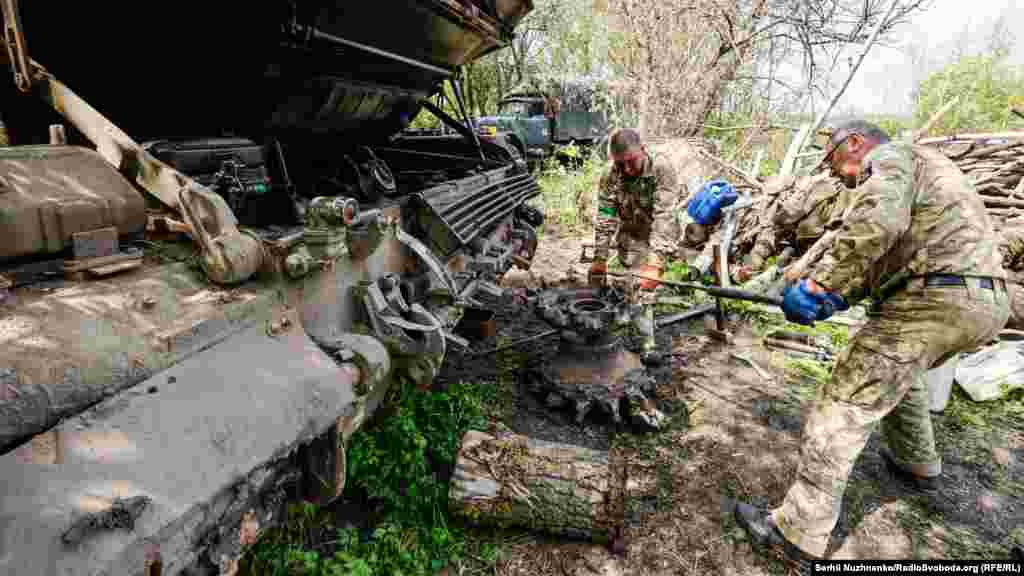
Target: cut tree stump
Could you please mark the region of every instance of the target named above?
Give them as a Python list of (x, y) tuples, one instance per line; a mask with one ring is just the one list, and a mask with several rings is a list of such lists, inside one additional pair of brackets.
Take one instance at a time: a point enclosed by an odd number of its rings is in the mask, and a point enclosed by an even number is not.
[(470, 431), (464, 436), (456, 462), (449, 493), (449, 506), (453, 513), (474, 523), (502, 527), (520, 527), (542, 532), (605, 543), (615, 539), (624, 522), (626, 495), (643, 493), (645, 487), (634, 481), (626, 484), (626, 466), (614, 464), (608, 452), (571, 445), (543, 441), (511, 433), (496, 437), (479, 431)]

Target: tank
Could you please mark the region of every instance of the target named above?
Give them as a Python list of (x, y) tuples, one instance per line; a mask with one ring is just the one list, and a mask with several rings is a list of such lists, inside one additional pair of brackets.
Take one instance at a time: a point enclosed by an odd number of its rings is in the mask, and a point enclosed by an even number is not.
[[(296, 1), (275, 3), (181, 2), (144, 14), (133, 4), (114, 2), (89, 5), (25, 2), (15, 25), (7, 5), (8, 34), (23, 33), (25, 60), (39, 63), (28, 90), (6, 74), (0, 97), (8, 144), (0, 148), (0, 467), (6, 486), (0, 498), (0, 565), (13, 573), (232, 574), (241, 555), (263, 530), (283, 520), (285, 502), (331, 502), (344, 488), (346, 441), (373, 413), (396, 378), (410, 378), (427, 388), (453, 350), (469, 344), (457, 330), (463, 316), (487, 318), (487, 307), (512, 297), (497, 286), (509, 268), (530, 267), (544, 215), (530, 204), (541, 192), (517, 149), (501, 138), (478, 139), (463, 123), (433, 108), (430, 100), (461, 66), (508, 45), (517, 24), (533, 7), (530, 0)], [(436, 112), (452, 130), (442, 133), (411, 132), (406, 126), (423, 108)]]

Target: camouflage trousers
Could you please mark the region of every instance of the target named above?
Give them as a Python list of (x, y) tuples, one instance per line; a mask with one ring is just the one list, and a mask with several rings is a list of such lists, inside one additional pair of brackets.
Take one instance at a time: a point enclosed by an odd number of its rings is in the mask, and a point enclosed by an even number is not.
[(1009, 314), (1008, 294), (998, 280), (995, 290), (980, 288), (977, 279), (967, 278), (968, 287), (924, 287), (920, 279), (912, 280), (909, 287), (883, 302), (851, 340), (837, 361), (830, 383), (822, 386), (805, 421), (797, 478), (781, 505), (771, 512), (784, 537), (808, 553), (822, 558), (838, 517), (849, 474), (877, 422), (881, 422), (882, 437), (898, 467), (921, 476), (939, 476), (942, 462), (934, 444), (925, 372), (962, 351), (987, 343), (1004, 327)]
[[(631, 318), (634, 325), (643, 338), (643, 350), (651, 350), (655, 349), (654, 327), (654, 309), (655, 291), (641, 289), (639, 285), (642, 280), (629, 276), (610, 277), (612, 285), (623, 292), (628, 302), (632, 305)], [(641, 267), (654, 261), (660, 261), (660, 257), (654, 249), (646, 242), (623, 235), (618, 238), (617, 255), (620, 262), (628, 272), (639, 273)]]

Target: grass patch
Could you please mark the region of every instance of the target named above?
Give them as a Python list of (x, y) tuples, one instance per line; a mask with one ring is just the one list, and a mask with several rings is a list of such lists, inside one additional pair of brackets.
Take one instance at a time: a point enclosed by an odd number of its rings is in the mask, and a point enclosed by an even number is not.
[(944, 445), (955, 445), (963, 459), (974, 464), (986, 466), (991, 463), (991, 447), (1005, 445), (1005, 431), (1024, 429), (1024, 389), (1013, 390), (997, 401), (976, 402), (958, 386), (954, 386), (950, 400), (941, 416), (936, 417), (937, 424), (936, 431), (937, 440)]
[(925, 551), (929, 549), (928, 538), (932, 523), (929, 512), (908, 500), (909, 507), (898, 509), (895, 513), (898, 523), (911, 542), (911, 549), (912, 559), (922, 559)]
[(876, 480), (870, 477), (864, 478), (853, 477), (852, 474), (845, 490), (844, 497), (847, 514), (848, 525), (852, 527), (859, 525), (862, 521), (866, 513), (866, 504), (869, 500), (878, 496), (878, 485)]
[(583, 202), (592, 212), (596, 201), (596, 191), (601, 176), (607, 168), (607, 164), (596, 157), (588, 157), (578, 169), (569, 169), (553, 158), (546, 160), (543, 168), (537, 179), (542, 191), (541, 199), (545, 216), (545, 224), (555, 224), (562, 229), (573, 229), (585, 223), (579, 221), (579, 214), (577, 199), (580, 195), (587, 195)]
[(454, 384), (444, 392), (418, 393), (411, 382), (402, 382), (378, 413), (376, 418), (352, 437), (348, 451), (348, 475), (345, 498), (366, 503), (377, 523), (368, 530), (335, 528), (333, 518), (308, 502), (295, 506), (287, 524), (266, 534), (243, 563), (243, 574), (331, 576), (336, 575), (430, 575), (465, 553), (465, 531), (448, 523), (446, 470), (451, 470), (464, 433), (470, 429), (483, 429), (486, 424), (485, 414), (503, 401), (495, 385)]
[[(1007, 555), (1007, 545), (981, 541), (975, 531), (964, 526), (952, 525), (938, 513), (927, 508), (916, 498), (906, 499), (908, 506), (896, 512), (897, 520), (903, 530), (911, 540), (913, 559), (921, 559), (934, 556), (937, 551), (934, 544), (930, 545), (930, 538), (935, 538), (944, 550), (940, 557), (959, 559), (1005, 559)], [(940, 526), (941, 530), (932, 531), (934, 526)]]

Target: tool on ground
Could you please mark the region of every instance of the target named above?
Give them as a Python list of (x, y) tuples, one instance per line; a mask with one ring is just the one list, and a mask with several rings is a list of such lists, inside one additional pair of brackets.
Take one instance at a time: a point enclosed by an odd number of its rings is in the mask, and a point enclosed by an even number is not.
[(697, 283), (675, 282), (628, 272), (606, 272), (610, 276), (631, 276), (640, 279), (656, 281), (667, 286), (678, 288), (700, 290), (708, 293), (715, 297), (761, 303), (778, 306), (782, 306), (782, 298), (735, 288), (729, 288), (718, 286), (709, 286)]
[(767, 334), (767, 337), (778, 340), (783, 340), (797, 343), (808, 346), (814, 346), (814, 337), (810, 334), (799, 332), (777, 330)]
[(814, 357), (815, 359), (828, 362), (834, 359), (831, 354), (818, 348), (801, 344), (794, 342), (772, 338), (765, 338), (763, 342), (766, 347), (783, 349), (802, 353)]
[(732, 352), (730, 355), (734, 358), (745, 362), (751, 366), (762, 378), (769, 381), (773, 380), (771, 373), (770, 373), (753, 360), (749, 353), (750, 352)]
[(655, 323), (657, 327), (661, 327), (706, 314), (715, 310), (716, 306), (714, 302), (702, 304), (681, 312), (656, 319)]

